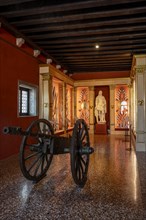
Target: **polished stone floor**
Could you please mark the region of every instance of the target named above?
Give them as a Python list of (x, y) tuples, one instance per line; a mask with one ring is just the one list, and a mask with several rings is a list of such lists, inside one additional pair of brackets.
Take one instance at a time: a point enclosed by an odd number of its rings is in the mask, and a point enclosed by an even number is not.
[(121, 136), (109, 135), (92, 135), (90, 138), (91, 146), (94, 146), (95, 151), (90, 157), (89, 169), (87, 182), (83, 189), (76, 186), (72, 178), (70, 168), (70, 159), (69, 154), (54, 156), (53, 161), (49, 169), (45, 178), (38, 183), (34, 184), (23, 177), (19, 167), (18, 156), (16, 155), (4, 160), (0, 161), (0, 219), (5, 220), (56, 220), (124, 220), (142, 220), (146, 219), (146, 153), (135, 153), (134, 149), (129, 150), (129, 142), (124, 142), (125, 138)]

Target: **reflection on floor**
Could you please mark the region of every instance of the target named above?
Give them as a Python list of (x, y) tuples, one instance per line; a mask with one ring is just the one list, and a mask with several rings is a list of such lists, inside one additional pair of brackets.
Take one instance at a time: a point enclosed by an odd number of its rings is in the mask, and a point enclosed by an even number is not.
[(44, 220), (48, 219), (53, 220), (57, 219), (80, 220), (96, 219), (101, 220), (120, 220), (124, 219), (137, 220), (142, 220), (146, 219), (146, 187), (146, 153), (141, 153), (135, 154), (133, 148), (131, 151), (127, 150), (129, 142), (124, 142), (124, 137), (112, 135), (92, 135), (90, 138), (91, 145), (96, 151), (91, 155), (87, 182), (84, 188), (80, 188), (76, 186), (72, 178), (70, 168), (70, 161), (69, 154), (54, 156), (53, 161), (46, 177), (38, 183), (34, 184), (23, 177), (20, 171), (18, 157), (14, 156), (6, 160), (0, 161), (0, 211), (0, 219), (7, 220), (14, 220), (33, 219)]

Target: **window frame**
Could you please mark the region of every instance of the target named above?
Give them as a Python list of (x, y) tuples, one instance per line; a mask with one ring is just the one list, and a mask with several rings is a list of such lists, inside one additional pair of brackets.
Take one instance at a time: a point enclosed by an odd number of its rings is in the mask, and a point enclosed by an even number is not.
[[(38, 116), (38, 106), (39, 108), (38, 103), (38, 85), (28, 83), (24, 81), (18, 80), (18, 84), (17, 101), (18, 102), (17, 107), (17, 116), (20, 117), (29, 117)], [(20, 92), (23, 91), (21, 90), (29, 92), (28, 93), (28, 98), (27, 113), (22, 113), (22, 107), (20, 105), (23, 103), (21, 102), (20, 101)], [(33, 98), (33, 105), (31, 99)]]
[[(20, 99), (19, 100), (20, 104), (19, 109), (19, 114), (20, 116), (24, 116), (29, 115), (29, 107), (30, 93), (30, 89), (26, 88), (22, 86), (19, 86), (19, 92), (20, 90), (19, 97)], [(23, 91), (27, 92), (27, 112), (25, 113), (22, 112), (22, 100), (23, 98), (22, 93)]]

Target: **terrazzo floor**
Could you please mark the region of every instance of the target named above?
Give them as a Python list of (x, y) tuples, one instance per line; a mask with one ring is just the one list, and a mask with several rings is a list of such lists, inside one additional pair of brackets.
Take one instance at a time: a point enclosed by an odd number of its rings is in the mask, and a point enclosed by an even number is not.
[(70, 168), (70, 158), (69, 154), (54, 156), (53, 161), (47, 173), (47, 176), (38, 183), (34, 184), (30, 181), (25, 179), (22, 174), (19, 167), (18, 156), (16, 155), (4, 160), (0, 161), (0, 219), (5, 220), (67, 220), (124, 220), (146, 220), (146, 153), (141, 153), (135, 154), (135, 150), (127, 150), (129, 147), (129, 143), (124, 141), (124, 137), (112, 135), (92, 135), (90, 138), (91, 146), (94, 147), (95, 152), (90, 157), (90, 161), (87, 182), (83, 189), (76, 186), (72, 178)]

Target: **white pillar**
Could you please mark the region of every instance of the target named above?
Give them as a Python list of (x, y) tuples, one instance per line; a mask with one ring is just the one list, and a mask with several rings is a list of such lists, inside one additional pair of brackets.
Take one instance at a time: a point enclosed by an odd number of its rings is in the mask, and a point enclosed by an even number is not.
[(41, 69), (39, 70), (40, 74), (39, 91), (39, 109), (40, 109), (39, 113), (39, 117), (44, 118), (48, 120), (52, 120), (52, 75), (51, 75), (49, 70), (49, 66), (44, 66), (39, 68)]
[(146, 152), (146, 55), (145, 57), (141, 56), (137, 56), (136, 59), (136, 67), (135, 65), (136, 71), (136, 98), (135, 102), (137, 119), (136, 124), (136, 151), (142, 151)]

